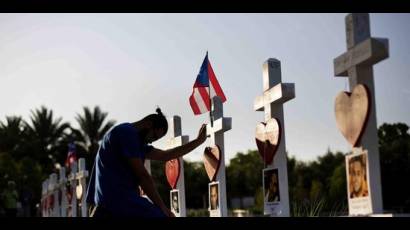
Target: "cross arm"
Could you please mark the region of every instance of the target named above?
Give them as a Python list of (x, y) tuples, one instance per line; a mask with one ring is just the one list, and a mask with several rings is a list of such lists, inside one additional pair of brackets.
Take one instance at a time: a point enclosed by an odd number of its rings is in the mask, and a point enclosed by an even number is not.
[(207, 124), (207, 135), (211, 135), (214, 131), (215, 133), (221, 131), (225, 132), (231, 129), (232, 127), (232, 118), (228, 117), (222, 117), (213, 122), (213, 127), (211, 128), (210, 124)]
[(343, 54), (334, 59), (334, 76), (348, 76), (347, 70), (354, 66), (367, 66), (378, 63), (380, 61), (388, 57), (388, 39), (376, 38), (369, 38), (358, 44)]
[(295, 84), (293, 83), (280, 83), (275, 86), (264, 92), (262, 96), (257, 96), (254, 102), (254, 110), (257, 111), (262, 111), (264, 110), (264, 106), (269, 103), (276, 103), (280, 104), (292, 99), (295, 98)]

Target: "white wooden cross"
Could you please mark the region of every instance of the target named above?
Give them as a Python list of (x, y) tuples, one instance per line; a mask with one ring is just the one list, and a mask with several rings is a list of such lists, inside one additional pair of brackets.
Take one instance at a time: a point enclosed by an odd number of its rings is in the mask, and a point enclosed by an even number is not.
[(43, 181), (42, 186), (42, 197), (41, 202), (42, 204), (41, 209), (42, 217), (47, 217), (48, 215), (47, 207), (48, 191), (48, 183), (49, 179), (47, 179)]
[(61, 167), (59, 171), (59, 188), (61, 192), (60, 196), (61, 194), (60, 215), (62, 217), (67, 217), (67, 212), (68, 202), (66, 194), (66, 186), (67, 180), (65, 167)]
[(79, 208), (80, 213), (77, 213), (77, 216), (82, 217), (87, 217), (88, 215), (87, 204), (86, 200), (87, 182), (87, 178), (89, 174), (87, 169), (86, 171), (86, 163), (84, 158), (80, 158), (78, 161), (79, 169), (76, 175), (77, 182), (76, 193), (76, 199), (80, 201), (77, 205)]
[(216, 210), (216, 212), (211, 211), (209, 216), (224, 217), (228, 216), (226, 189), (225, 163), (224, 138), (224, 133), (232, 128), (232, 117), (223, 117), (223, 105), (220, 97), (216, 96), (212, 98), (212, 104), (213, 126), (207, 123), (207, 135), (210, 135), (211, 145), (215, 145), (219, 146), (221, 156), (219, 169), (216, 177), (216, 181), (219, 182), (219, 200), (218, 198), (219, 205), (219, 209)]
[(370, 29), (369, 14), (365, 13), (360, 13), (356, 14), (350, 14), (345, 17), (346, 31), (346, 42), (348, 51), (334, 59), (334, 72), (335, 76), (349, 77), (350, 92), (358, 84), (362, 84), (366, 85), (369, 92), (370, 100), (371, 104), (367, 124), (361, 139), (361, 147), (368, 151), (368, 167), (369, 173), (368, 177), (371, 196), (371, 206), (369, 210), (365, 212), (358, 211), (352, 208), (349, 199), (349, 214), (352, 215), (360, 214), (381, 213), (383, 212), (381, 185), (380, 166), (378, 144), (376, 112), (375, 91), (373, 76), (373, 65), (385, 59), (389, 56), (388, 39), (372, 38), (370, 35)]
[(58, 188), (57, 175), (56, 173), (52, 173), (49, 177), (49, 182), (48, 186), (49, 194), (52, 195), (53, 195), (53, 206), (50, 210), (49, 216), (52, 217), (59, 217), (60, 206), (59, 203), (59, 192)]
[(282, 83), (281, 78), (281, 64), (279, 60), (270, 57), (263, 65), (263, 88), (264, 92), (263, 95), (256, 97), (254, 104), (254, 111), (264, 111), (265, 122), (272, 118), (279, 120), (281, 128), (281, 137), (277, 151), (272, 164), (268, 165), (267, 168), (278, 168), (279, 188), (279, 193), (280, 201), (275, 204), (264, 204), (264, 213), (274, 216), (290, 216), (289, 203), (288, 183), (286, 149), (285, 142), (284, 113), (283, 115), (283, 104), (291, 99), (295, 98), (295, 87), (294, 83)]
[(70, 217), (77, 217), (78, 213), (77, 212), (77, 198), (76, 191), (77, 181), (78, 181), (76, 177), (77, 169), (77, 161), (75, 161), (70, 164), (70, 173), (68, 177), (69, 185), (70, 183), (70, 188), (72, 192), (72, 195), (71, 200), (68, 201), (69, 210), (66, 214)]
[[(166, 146), (171, 149), (185, 144), (189, 142), (189, 136), (185, 135), (182, 135), (181, 118), (178, 116), (173, 116), (170, 120), (170, 124), (171, 138), (167, 140)], [(177, 189), (179, 197), (178, 199), (179, 203), (178, 208), (179, 206), (179, 213), (174, 212), (175, 216), (180, 217), (186, 217), (186, 212), (185, 191), (184, 170), (184, 166), (183, 157), (179, 157), (180, 167), (180, 173), (178, 181), (176, 187), (176, 191)], [(172, 196), (170, 196), (170, 203), (172, 208)]]

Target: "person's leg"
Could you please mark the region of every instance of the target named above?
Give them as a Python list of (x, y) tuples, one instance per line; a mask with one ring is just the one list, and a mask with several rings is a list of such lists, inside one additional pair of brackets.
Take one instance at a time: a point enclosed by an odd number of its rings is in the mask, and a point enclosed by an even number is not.
[(142, 197), (138, 197), (135, 203), (134, 201), (133, 204), (129, 206), (129, 209), (127, 209), (127, 214), (126, 212), (125, 216), (136, 217), (166, 217), (166, 216), (159, 207), (153, 204), (147, 199)]

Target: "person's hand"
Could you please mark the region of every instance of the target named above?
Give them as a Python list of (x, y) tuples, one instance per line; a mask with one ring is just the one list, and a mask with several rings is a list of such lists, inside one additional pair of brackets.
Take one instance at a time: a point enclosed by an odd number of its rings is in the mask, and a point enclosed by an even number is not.
[(206, 131), (206, 124), (203, 124), (200, 129), (199, 132), (197, 139), (200, 145), (201, 144), (204, 142), (205, 142), (206, 138), (207, 138)]

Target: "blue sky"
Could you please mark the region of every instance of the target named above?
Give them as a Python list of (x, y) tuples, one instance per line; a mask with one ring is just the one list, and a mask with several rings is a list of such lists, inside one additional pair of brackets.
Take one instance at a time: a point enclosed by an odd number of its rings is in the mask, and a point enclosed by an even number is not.
[[(253, 111), (253, 100), (262, 93), (262, 63), (269, 58), (277, 58), (282, 62), (282, 82), (295, 83), (297, 97), (284, 105), (287, 150), (289, 154), (303, 160), (312, 160), (325, 153), (328, 147), (332, 150), (349, 151), (349, 146), (336, 127), (332, 104), (338, 92), (347, 89), (347, 79), (333, 77), (333, 59), (346, 51), (344, 18), (346, 14), (0, 14), (0, 121), (7, 115), (21, 115), (25, 118), (29, 117), (31, 109), (44, 105), (52, 109), (55, 113), (76, 126), (74, 117), (85, 106), (98, 105), (118, 122), (135, 121), (153, 112), (158, 104), (167, 116), (178, 115), (182, 117), (183, 134), (196, 137), (200, 124), (208, 121), (208, 114), (194, 116), (188, 102), (197, 73), (207, 50), (215, 73), (227, 97), (224, 107), (224, 115), (232, 118), (232, 129), (225, 134), (225, 151), (229, 159), (237, 152), (255, 148), (254, 133), (256, 124), (263, 119), (263, 113)], [(404, 122), (410, 125), (410, 45), (408, 41), (410, 36), (410, 14), (370, 14), (372, 36), (388, 38), (390, 45), (390, 57), (374, 66), (378, 126), (384, 122)], [(204, 144), (185, 157), (189, 160), (201, 160)], [(167, 137), (154, 145), (164, 149)]]

